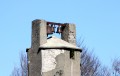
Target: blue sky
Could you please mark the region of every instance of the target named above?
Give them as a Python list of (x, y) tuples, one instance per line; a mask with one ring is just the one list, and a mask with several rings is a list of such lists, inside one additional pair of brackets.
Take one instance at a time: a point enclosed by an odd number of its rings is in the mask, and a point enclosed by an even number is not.
[(0, 66), (1, 64), (0, 71), (0, 76), (8, 76), (10, 75), (12, 70), (13, 70), (14, 65), (19, 66), (19, 61), (20, 53), (21, 51), (25, 51), (26, 49), (27, 48), (31, 46), (31, 21), (35, 19), (44, 19), (48, 21), (58, 22), (65, 23), (74, 23), (76, 24), (77, 34), (77, 38), (78, 40), (81, 35), (85, 42), (84, 42), (90, 50), (94, 49), (94, 53), (100, 60), (103, 64), (104, 65), (110, 65), (112, 60), (116, 57), (120, 57), (120, 0), (1, 0), (0, 3), (0, 52), (1, 50), (0, 57), (0, 61), (1, 59)]

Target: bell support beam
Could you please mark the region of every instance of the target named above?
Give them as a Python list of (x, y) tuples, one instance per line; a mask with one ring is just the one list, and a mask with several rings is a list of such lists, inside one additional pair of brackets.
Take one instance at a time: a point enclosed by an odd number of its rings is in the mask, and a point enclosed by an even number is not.
[(51, 24), (61, 26), (65, 26), (66, 24), (67, 23), (62, 24), (64, 23), (59, 23), (51, 22), (47, 22), (47, 25)]
[[(64, 28), (68, 23), (60, 23), (50, 22), (46, 22), (47, 24), (47, 36), (54, 33), (59, 33), (59, 34), (62, 33), (62, 32)], [(57, 31), (58, 32), (55, 32), (55, 26), (58, 26)], [(53, 26), (54, 26), (54, 27), (53, 28)]]

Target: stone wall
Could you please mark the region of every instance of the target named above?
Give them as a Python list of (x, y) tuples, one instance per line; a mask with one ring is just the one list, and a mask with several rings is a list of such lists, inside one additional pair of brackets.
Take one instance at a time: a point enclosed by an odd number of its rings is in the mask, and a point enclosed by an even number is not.
[(61, 35), (61, 38), (66, 41), (74, 45), (76, 45), (76, 29), (74, 24), (66, 24), (66, 25)]
[(29, 76), (41, 76), (41, 69), (42, 65), (41, 67), (42, 63), (41, 52), (39, 49), (39, 46), (47, 42), (46, 26), (46, 21), (42, 20), (34, 20), (32, 23), (32, 39), (31, 48), (28, 52), (29, 62), (29, 70), (28, 68), (29, 72)]
[(46, 50), (41, 50), (42, 54), (42, 76), (64, 76), (64, 72), (63, 74), (64, 71), (64, 67), (65, 63), (64, 64), (65, 60), (65, 50), (61, 49), (44, 49)]
[[(71, 50), (64, 50), (64, 48), (62, 49), (42, 49), (38, 48), (41, 47), (39, 46), (47, 42), (47, 40), (46, 21), (44, 20), (34, 20), (32, 23), (32, 38), (31, 47), (28, 52), (27, 55), (28, 53), (28, 60), (29, 70), (28, 68), (29, 72), (29, 76), (80, 76), (80, 51)], [(75, 25), (73, 24), (67, 24), (63, 31), (61, 35), (61, 39), (62, 39), (66, 41), (71, 44), (76, 45), (76, 32)], [(70, 58), (70, 55), (71, 51), (73, 51), (74, 55), (74, 58)]]

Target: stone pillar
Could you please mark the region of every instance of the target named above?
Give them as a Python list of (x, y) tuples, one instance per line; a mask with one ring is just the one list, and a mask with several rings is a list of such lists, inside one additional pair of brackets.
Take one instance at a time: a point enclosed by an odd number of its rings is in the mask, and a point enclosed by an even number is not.
[(74, 45), (76, 45), (76, 29), (75, 24), (66, 24), (66, 25), (61, 35), (61, 38), (66, 41)]
[(46, 30), (47, 26), (45, 25), (47, 25), (45, 20), (35, 20), (33, 21), (32, 22), (32, 41), (31, 45), (32, 43), (32, 48), (35, 47), (35, 48), (38, 47), (43, 44), (47, 42), (47, 31)]
[[(70, 59), (70, 63), (69, 61), (65, 62), (65, 66), (66, 64), (65, 68), (66, 66), (65, 71), (65, 76), (81, 76), (80, 69), (80, 51), (76, 51), (74, 50), (74, 52), (73, 51), (73, 50), (68, 50), (70, 51), (66, 51), (66, 56), (69, 57), (69, 59), (66, 58), (66, 60), (68, 60)], [(62, 35), (61, 33), (61, 38), (66, 41), (76, 46), (76, 29), (75, 24), (67, 24), (63, 30)], [(73, 53), (74, 53), (74, 57), (75, 58), (70, 58), (70, 56), (71, 51)]]
[(28, 52), (30, 53), (28, 53), (29, 61), (28, 59), (29, 65), (28, 63), (29, 67), (29, 70), (28, 68), (29, 72), (28, 71), (29, 74), (27, 75), (32, 76), (42, 76), (41, 73), (41, 69), (42, 65), (41, 67), (42, 62), (40, 61), (42, 61), (41, 58), (41, 51), (39, 50), (39, 46), (47, 42), (47, 38), (46, 27), (46, 21), (44, 20), (36, 20), (32, 21), (32, 39), (31, 48)]

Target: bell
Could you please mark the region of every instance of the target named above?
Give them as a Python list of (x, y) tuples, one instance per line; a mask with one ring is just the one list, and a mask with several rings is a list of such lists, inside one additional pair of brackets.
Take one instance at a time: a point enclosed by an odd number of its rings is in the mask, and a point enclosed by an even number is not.
[(53, 34), (52, 29), (48, 24), (47, 27), (47, 34)]
[(55, 26), (51, 25), (51, 31), (55, 33), (55, 28), (54, 30)]
[(55, 33), (60, 33), (58, 34), (62, 33), (62, 31), (60, 25), (57, 29), (57, 32)]

